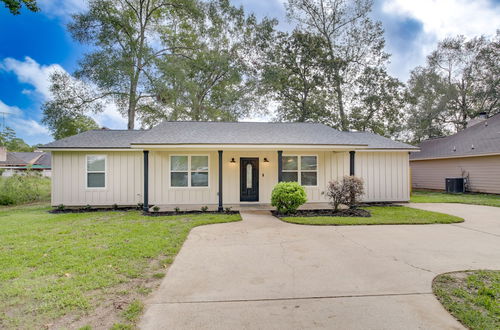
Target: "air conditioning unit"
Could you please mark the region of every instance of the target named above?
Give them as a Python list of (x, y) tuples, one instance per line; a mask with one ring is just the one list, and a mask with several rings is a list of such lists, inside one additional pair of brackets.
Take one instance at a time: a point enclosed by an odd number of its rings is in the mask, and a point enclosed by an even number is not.
[(465, 191), (465, 179), (463, 178), (446, 178), (445, 181), (446, 192), (449, 193), (464, 193)]

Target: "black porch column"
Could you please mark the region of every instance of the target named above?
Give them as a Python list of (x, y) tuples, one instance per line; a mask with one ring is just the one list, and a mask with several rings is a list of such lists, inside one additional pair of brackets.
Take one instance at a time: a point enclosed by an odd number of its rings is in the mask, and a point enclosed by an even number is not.
[(218, 151), (219, 169), (219, 182), (218, 211), (221, 212), (223, 211), (223, 158), (222, 160), (223, 151), (221, 150)]
[(144, 149), (143, 153), (144, 163), (144, 197), (143, 208), (144, 212), (148, 212), (149, 210), (148, 195), (148, 184), (149, 178), (148, 180), (149, 174), (149, 164), (148, 160), (149, 156), (149, 151)]
[(349, 152), (350, 156), (350, 176), (354, 176), (355, 174), (355, 151), (351, 151)]
[(283, 151), (279, 150), (278, 153), (278, 182), (282, 182), (283, 181), (282, 176), (282, 155)]

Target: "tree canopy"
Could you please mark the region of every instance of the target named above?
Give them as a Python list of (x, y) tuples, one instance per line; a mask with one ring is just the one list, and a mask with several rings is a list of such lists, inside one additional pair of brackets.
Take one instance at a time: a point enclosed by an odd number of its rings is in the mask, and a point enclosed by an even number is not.
[(10, 13), (14, 15), (18, 15), (21, 13), (21, 9), (24, 5), (27, 9), (33, 12), (35, 12), (39, 11), (39, 7), (37, 5), (36, 0), (0, 0), (1, 1), (2, 1), (7, 9), (9, 9)]

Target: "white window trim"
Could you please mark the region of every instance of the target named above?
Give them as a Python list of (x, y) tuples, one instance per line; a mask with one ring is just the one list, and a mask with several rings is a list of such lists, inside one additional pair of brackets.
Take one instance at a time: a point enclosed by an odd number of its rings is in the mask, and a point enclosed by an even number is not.
[[(108, 175), (108, 170), (107, 172), (108, 166), (107, 155), (105, 154), (87, 154), (85, 158), (85, 186), (86, 190), (103, 190), (107, 189)], [(93, 171), (89, 172), (88, 167), (88, 157), (91, 156), (95, 156), (104, 157), (105, 164), (104, 171)], [(105, 177), (104, 183), (104, 187), (89, 187), (88, 184), (88, 174), (90, 173), (104, 173)]]
[[(211, 178), (210, 170), (211, 166), (210, 165), (210, 154), (169, 154), (168, 171), (168, 176), (169, 188), (176, 189), (206, 189), (210, 188), (210, 176)], [(171, 166), (171, 158), (175, 156), (188, 156), (188, 166), (187, 171), (176, 171), (172, 171)], [(207, 157), (208, 167), (207, 171), (195, 171), (191, 170), (191, 160), (192, 156), (203, 156)], [(203, 172), (208, 174), (208, 186), (191, 186), (191, 173), (195, 173), (197, 172)], [(171, 173), (175, 173), (177, 172), (181, 173), (184, 172), (188, 172), (188, 186), (172, 186)]]
[[(304, 172), (315, 172), (316, 174), (316, 185), (303, 185), (305, 187), (309, 187), (313, 188), (315, 187), (319, 187), (319, 158), (317, 154), (284, 154), (283, 157), (297, 157), (297, 170), (288, 170), (282, 169), (282, 172), (297, 172), (297, 176), (298, 182), (301, 186), (302, 185), (301, 181), (301, 173)], [(316, 157), (316, 170), (302, 170), (301, 167), (301, 157), (304, 156), (312, 156)]]

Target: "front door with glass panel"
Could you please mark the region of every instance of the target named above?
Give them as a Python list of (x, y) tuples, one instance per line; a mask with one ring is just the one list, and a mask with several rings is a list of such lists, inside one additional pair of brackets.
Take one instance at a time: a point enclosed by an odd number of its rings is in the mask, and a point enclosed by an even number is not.
[(259, 158), (240, 158), (240, 201), (259, 201)]

